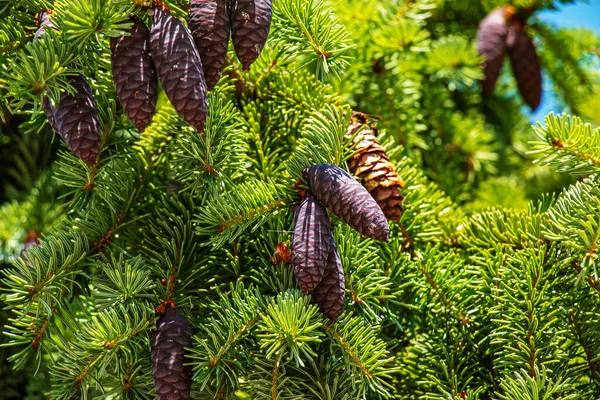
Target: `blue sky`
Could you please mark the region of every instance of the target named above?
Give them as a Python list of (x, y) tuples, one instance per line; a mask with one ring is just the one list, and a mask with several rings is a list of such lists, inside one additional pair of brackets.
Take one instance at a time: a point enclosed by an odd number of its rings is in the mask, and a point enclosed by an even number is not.
[[(560, 27), (579, 27), (593, 30), (600, 35), (600, 0), (588, 0), (587, 3), (580, 2), (573, 4), (562, 5), (558, 11), (546, 11), (536, 14), (539, 18)], [(546, 85), (543, 95), (541, 104), (536, 112), (531, 115), (531, 122), (543, 121), (544, 117), (551, 111), (558, 113), (563, 111), (562, 107), (558, 104), (556, 99), (551, 92), (549, 85)]]

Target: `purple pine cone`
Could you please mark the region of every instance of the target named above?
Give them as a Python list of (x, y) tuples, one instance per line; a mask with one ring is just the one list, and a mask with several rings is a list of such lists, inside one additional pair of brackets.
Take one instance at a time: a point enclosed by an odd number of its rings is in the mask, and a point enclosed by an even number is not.
[(225, 63), (230, 31), (230, 12), (228, 0), (190, 0), (189, 17), (189, 26), (197, 48), (201, 57), (204, 74), (206, 81), (207, 89), (212, 90), (220, 78)]
[(344, 310), (345, 286), (345, 280), (343, 267), (341, 261), (337, 247), (334, 241), (333, 235), (330, 235), (330, 241), (331, 245), (327, 263), (322, 279), (312, 293), (313, 297), (323, 313), (334, 323)]
[(269, 33), (272, 14), (272, 0), (232, 0), (231, 17), (231, 31), (234, 48), (237, 55), (243, 66), (244, 70), (248, 70), (253, 62), (258, 58), (266, 42)]
[(95, 164), (100, 149), (101, 131), (100, 120), (96, 103), (93, 97), (91, 89), (87, 81), (82, 75), (70, 78), (69, 83), (75, 88), (76, 93), (72, 95), (67, 93), (62, 93), (60, 102), (54, 112), (54, 116), (58, 132), (73, 153), (90, 165)]
[(542, 78), (540, 62), (537, 56), (535, 45), (531, 39), (522, 29), (522, 25), (517, 22), (510, 29), (507, 40), (507, 50), (511, 63), (513, 74), (517, 82), (518, 88), (521, 95), (526, 104), (535, 112), (540, 103), (542, 94)]
[(492, 94), (494, 90), (496, 82), (500, 74), (503, 64), (506, 47), (507, 27), (505, 8), (501, 7), (495, 9), (486, 16), (480, 23), (477, 34), (477, 43), (479, 54), (485, 58), (484, 67), (485, 78), (482, 84), (484, 96), (488, 96)]
[(152, 375), (159, 400), (189, 400), (192, 374), (192, 368), (183, 364), (189, 361), (185, 358), (186, 348), (192, 346), (191, 336), (192, 332), (190, 325), (179, 313), (176, 308), (169, 308), (158, 322), (156, 331), (153, 338), (151, 355), (152, 365)]
[(331, 229), (328, 216), (326, 211), (312, 195), (308, 194), (295, 212), (294, 229), (292, 240), (292, 264), (297, 281), (302, 291), (306, 294), (313, 290), (319, 283), (326, 268), (330, 246)]
[(129, 36), (123, 36), (116, 38), (111, 38), (112, 66), (113, 77), (118, 97), (126, 114), (132, 121), (141, 133), (153, 118), (158, 95), (158, 80), (150, 52), (150, 32), (142, 20), (136, 17), (130, 17), (133, 24)]
[(190, 32), (180, 20), (172, 16), (169, 11), (160, 6), (154, 6), (154, 20), (150, 32), (150, 40), (152, 55), (158, 76), (167, 96), (180, 116), (200, 133), (203, 133), (207, 110), (206, 88), (201, 59)]
[(361, 234), (376, 240), (387, 242), (389, 238), (389, 228), (387, 220), (383, 212), (375, 200), (363, 186), (345, 171), (333, 164), (317, 164), (305, 169), (302, 176), (309, 184), (312, 192), (319, 201), (339, 218)]

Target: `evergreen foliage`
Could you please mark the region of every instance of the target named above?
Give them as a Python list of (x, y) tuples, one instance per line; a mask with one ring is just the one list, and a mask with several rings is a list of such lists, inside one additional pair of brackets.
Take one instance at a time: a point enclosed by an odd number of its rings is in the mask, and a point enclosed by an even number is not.
[[(248, 72), (243, 70), (230, 45), (222, 78), (208, 95), (208, 114), (202, 136), (181, 119), (161, 89), (152, 121), (140, 134), (118, 104), (110, 64), (110, 40), (129, 30), (131, 13), (141, 17), (149, 27), (148, 0), (0, 0), (0, 286), (2, 337), (0, 348), (0, 398), (157, 398), (151, 374), (151, 343), (159, 306), (172, 301), (194, 329), (188, 360), (193, 370), (192, 397), (196, 399), (542, 399), (600, 399), (600, 270), (597, 254), (600, 240), (600, 133), (596, 104), (600, 90), (597, 61), (600, 39), (590, 31), (555, 28), (536, 18), (536, 12), (572, 1), (514, 0), (517, 12), (532, 14), (527, 31), (537, 44), (547, 89), (554, 90), (570, 115), (551, 115), (531, 128), (509, 70), (505, 68), (493, 96), (482, 99), (480, 81), (483, 75), (474, 40), (479, 21), (501, 1), (386, 0), (274, 0), (271, 32), (264, 50)], [(377, 121), (380, 142), (405, 185), (402, 217), (391, 224), (389, 244), (365, 238), (331, 214), (331, 225), (345, 274), (345, 310), (335, 323), (326, 318), (310, 296), (301, 294), (288, 260), (275, 253), (282, 243), (290, 246), (294, 212), (307, 185), (301, 172), (311, 165), (329, 163), (348, 171), (347, 163), (357, 152), (347, 134), (353, 110), (371, 114)], [(89, 165), (69, 152), (48, 124), (41, 105), (45, 96), (55, 105), (63, 92), (74, 93), (68, 79), (81, 73), (89, 82), (101, 116), (101, 150), (96, 164)], [(34, 42), (36, 12), (51, 9), (54, 28)], [(172, 15), (186, 24), (188, 0), (167, 0)], [(39, 241), (23, 251), (27, 239)]]

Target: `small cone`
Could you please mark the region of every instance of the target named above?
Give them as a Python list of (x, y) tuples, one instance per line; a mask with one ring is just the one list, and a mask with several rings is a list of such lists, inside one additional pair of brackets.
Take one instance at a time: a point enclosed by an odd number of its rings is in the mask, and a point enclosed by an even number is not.
[(170, 12), (161, 6), (153, 7), (154, 19), (151, 29), (150, 40), (152, 56), (160, 82), (167, 96), (177, 112), (184, 120), (195, 128), (199, 133), (203, 133), (207, 112), (206, 86), (203, 72), (201, 59), (190, 32), (180, 20), (172, 16)]
[(324, 315), (334, 322), (336, 321), (343, 311), (344, 307), (345, 289), (345, 281), (343, 268), (337, 247), (334, 240), (333, 235), (330, 235), (330, 250), (326, 267), (321, 280), (317, 287), (313, 291), (312, 295), (316, 302), (319, 306)]
[(328, 216), (326, 211), (312, 195), (308, 194), (295, 212), (294, 229), (292, 240), (292, 264), (297, 281), (302, 291), (306, 294), (313, 290), (320, 282), (328, 261), (331, 230)]
[(101, 132), (99, 113), (89, 85), (87, 81), (81, 74), (70, 79), (69, 82), (75, 89), (76, 93), (72, 95), (67, 93), (62, 93), (60, 102), (54, 112), (54, 116), (58, 132), (73, 153), (90, 165), (95, 164), (100, 148)]
[(337, 166), (330, 164), (317, 164), (305, 169), (303, 173), (304, 179), (308, 182), (313, 193), (318, 200), (344, 222), (363, 235), (379, 241), (389, 242), (389, 228), (387, 220), (380, 207), (367, 190), (349, 174)]
[(232, 0), (231, 17), (231, 30), (233, 43), (236, 54), (243, 66), (243, 70), (248, 70), (253, 62), (258, 58), (266, 42), (269, 33), (272, 14), (272, 0)]
[(220, 78), (225, 63), (230, 31), (230, 12), (228, 0), (190, 0), (189, 17), (189, 26), (197, 48), (201, 57), (204, 74), (206, 81), (207, 89), (212, 90)]
[(479, 54), (485, 58), (484, 67), (485, 78), (482, 84), (483, 88), (483, 94), (487, 96), (491, 95), (494, 90), (496, 82), (500, 74), (503, 64), (506, 47), (507, 27), (507, 18), (510, 18), (514, 12), (514, 8), (510, 7), (501, 7), (493, 10), (482, 20), (479, 26), (477, 34), (477, 45)]
[(349, 168), (354, 177), (355, 175), (376, 201), (388, 219), (398, 222), (403, 212), (402, 204), (403, 196), (399, 189), (404, 188), (405, 183), (399, 176), (394, 166), (389, 160), (384, 149), (377, 139), (377, 127), (373, 124), (368, 124), (367, 117), (360, 113), (353, 113), (352, 120), (345, 137), (350, 140), (359, 129), (363, 128), (352, 141), (350, 145), (355, 145), (354, 150), (359, 152), (349, 160)]
[(176, 308), (168, 308), (163, 317), (157, 322), (157, 330), (153, 337), (151, 354), (152, 366), (152, 375), (159, 400), (189, 400), (192, 374), (192, 368), (183, 364), (190, 361), (185, 356), (186, 352), (185, 348), (192, 346), (191, 336), (192, 332), (190, 325), (179, 313)]
[(540, 62), (537, 56), (535, 45), (529, 36), (523, 30), (521, 22), (515, 21), (512, 25), (507, 38), (507, 50), (511, 63), (513, 74), (517, 82), (518, 88), (521, 95), (526, 104), (535, 112), (540, 103), (542, 94), (542, 79)]
[(133, 25), (128, 35), (115, 38), (111, 38), (112, 67), (113, 77), (118, 97), (126, 114), (131, 120), (139, 131), (142, 133), (153, 117), (158, 95), (158, 80), (150, 52), (150, 33), (143, 21), (136, 17), (129, 18)]

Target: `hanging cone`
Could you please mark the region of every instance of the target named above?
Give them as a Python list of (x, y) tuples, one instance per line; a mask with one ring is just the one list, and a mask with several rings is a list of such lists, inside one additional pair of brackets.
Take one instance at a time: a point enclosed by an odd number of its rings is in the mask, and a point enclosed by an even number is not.
[(343, 268), (337, 247), (334, 240), (333, 235), (330, 235), (330, 249), (326, 267), (321, 280), (317, 287), (313, 291), (312, 295), (316, 302), (319, 306), (324, 315), (334, 322), (336, 321), (343, 311), (344, 307), (345, 289), (345, 281)]
[(349, 167), (351, 174), (355, 175), (376, 201), (388, 219), (399, 222), (403, 210), (402, 206), (403, 196), (399, 190), (405, 187), (405, 183), (399, 176), (394, 166), (387, 157), (385, 150), (377, 140), (377, 127), (373, 124), (369, 124), (367, 118), (364, 114), (354, 112), (346, 137), (349, 141), (359, 129), (364, 128), (350, 143), (358, 153), (349, 160)]
[(154, 21), (151, 28), (150, 41), (152, 55), (160, 82), (167, 96), (180, 116), (200, 133), (204, 133), (204, 125), (207, 113), (206, 86), (203, 73), (201, 59), (190, 32), (180, 20), (172, 16), (170, 12), (161, 6), (153, 7), (154, 15)]
[(131, 17), (130, 20), (133, 24), (128, 36), (123, 36), (115, 38), (111, 38), (110, 42), (112, 57), (112, 67), (113, 77), (118, 97), (126, 114), (132, 121), (139, 131), (142, 133), (153, 117), (158, 95), (158, 86), (157, 77), (150, 51), (150, 32), (142, 20), (136, 17)]
[(248, 70), (253, 62), (258, 58), (266, 42), (269, 33), (272, 14), (272, 0), (232, 0), (231, 17), (231, 31), (234, 48), (237, 56), (241, 62), (244, 70)]
[(168, 308), (163, 317), (157, 322), (157, 330), (153, 336), (151, 356), (152, 364), (152, 375), (159, 400), (189, 400), (192, 374), (192, 368), (183, 364), (190, 361), (185, 356), (186, 352), (185, 348), (192, 346), (191, 336), (192, 332), (190, 325), (179, 313), (177, 308)]
[(516, 20), (511, 26), (507, 39), (507, 50), (511, 63), (513, 74), (517, 82), (518, 88), (521, 95), (526, 104), (535, 112), (540, 103), (542, 92), (542, 81), (541, 68), (534, 43), (523, 30), (523, 24)]
[(82, 75), (70, 78), (69, 82), (74, 88), (76, 93), (72, 95), (67, 93), (62, 93), (60, 102), (54, 112), (54, 116), (58, 132), (73, 153), (90, 165), (94, 164), (99, 153), (101, 136), (100, 120), (97, 107), (90, 87), (86, 79)]
[(479, 54), (485, 58), (484, 64), (484, 70), (485, 78), (482, 84), (483, 88), (483, 94), (487, 96), (491, 95), (494, 90), (495, 84), (500, 74), (503, 64), (506, 47), (507, 27), (507, 19), (511, 19), (515, 11), (513, 7), (509, 6), (493, 9), (482, 21), (479, 26), (477, 34), (477, 45)]
[(335, 165), (327, 164), (318, 164), (307, 168), (303, 172), (303, 177), (309, 184), (313, 193), (318, 200), (344, 222), (363, 235), (379, 241), (389, 241), (389, 229), (387, 220), (378, 204), (364, 187), (345, 171)]
[(327, 263), (330, 245), (330, 240), (331, 230), (328, 216), (326, 211), (312, 195), (308, 194), (295, 212), (294, 229), (292, 240), (292, 264), (297, 281), (303, 293), (307, 294), (317, 286), (321, 279)]
[(220, 78), (225, 62), (229, 38), (230, 28), (230, 12), (228, 0), (190, 0), (189, 17), (189, 27), (200, 55), (207, 87), (208, 90), (212, 90)]

